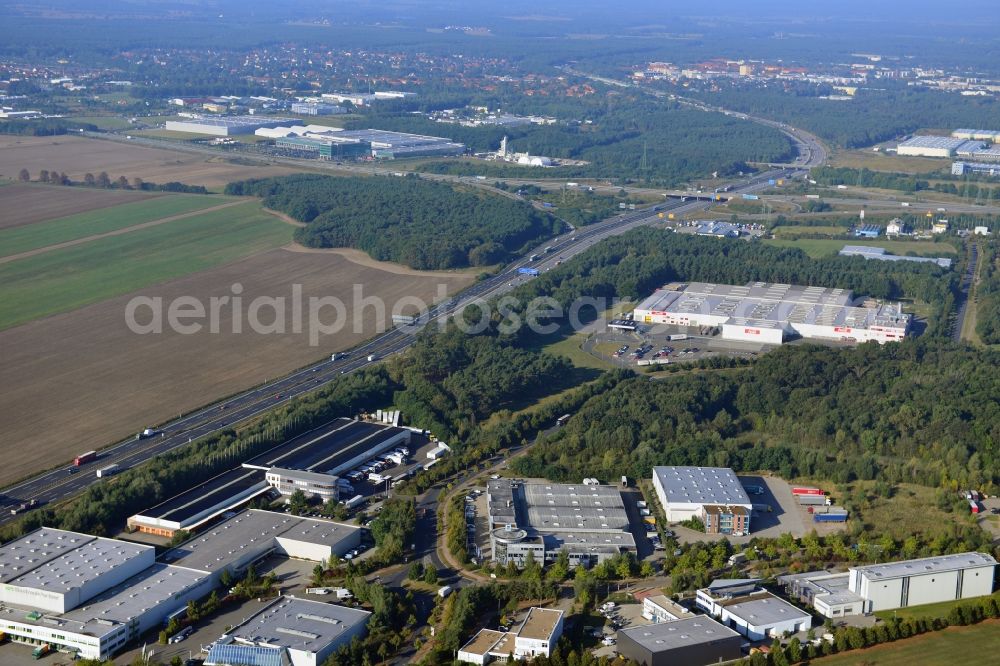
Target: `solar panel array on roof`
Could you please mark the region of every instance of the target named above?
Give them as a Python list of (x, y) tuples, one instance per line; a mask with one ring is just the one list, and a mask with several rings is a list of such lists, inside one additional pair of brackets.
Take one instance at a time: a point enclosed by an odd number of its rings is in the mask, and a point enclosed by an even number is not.
[(283, 658), (284, 649), (279, 647), (268, 647), (233, 644), (216, 644), (211, 647), (209, 654), (204, 663), (209, 666), (286, 666)]

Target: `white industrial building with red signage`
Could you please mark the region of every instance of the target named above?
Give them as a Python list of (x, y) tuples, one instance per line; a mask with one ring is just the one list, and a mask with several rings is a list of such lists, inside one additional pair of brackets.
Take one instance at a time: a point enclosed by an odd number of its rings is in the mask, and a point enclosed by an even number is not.
[(881, 303), (855, 298), (850, 290), (820, 287), (754, 282), (742, 286), (696, 283), (672, 283), (656, 291), (634, 309), (634, 320), (641, 323), (721, 328), (722, 339), (758, 342), (765, 344), (780, 344), (789, 337), (855, 342), (875, 341), (882, 343), (902, 340), (909, 332), (912, 316), (903, 313), (900, 303)]

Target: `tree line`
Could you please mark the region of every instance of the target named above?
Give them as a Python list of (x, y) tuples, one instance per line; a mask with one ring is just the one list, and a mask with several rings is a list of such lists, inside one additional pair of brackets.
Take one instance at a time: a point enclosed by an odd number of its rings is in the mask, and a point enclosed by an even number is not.
[[(79, 186), (106, 189), (111, 189), (198, 194), (207, 194), (208, 190), (203, 186), (186, 184), (175, 181), (159, 184), (145, 180), (139, 177), (133, 177), (130, 181), (124, 174), (113, 180), (105, 170), (96, 175), (87, 171), (82, 181), (74, 181), (64, 172), (42, 169), (38, 175), (37, 182), (65, 186)], [(29, 170), (21, 168), (18, 177), (19, 182), (31, 182), (31, 176)]]
[(48, 136), (63, 135), (73, 131), (97, 131), (98, 129), (95, 125), (55, 118), (45, 118), (34, 120), (10, 120), (0, 121), (0, 134), (27, 136)]
[(284, 177), (245, 181), (227, 185), (225, 194), (262, 196), (267, 207), (283, 212), (308, 225), (296, 231), (296, 240), (310, 247), (351, 247), (363, 250), (376, 259), (399, 262), (418, 269), (440, 269), (490, 265), (507, 260), (526, 245), (560, 231), (561, 223), (519, 201), (410, 176), (403, 178), (389, 176), (337, 178), (318, 175), (304, 174)]

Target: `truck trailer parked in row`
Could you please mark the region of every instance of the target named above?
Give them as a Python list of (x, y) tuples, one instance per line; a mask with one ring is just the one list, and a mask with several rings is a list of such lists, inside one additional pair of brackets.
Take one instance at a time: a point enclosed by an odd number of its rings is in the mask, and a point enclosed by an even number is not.
[(800, 505), (807, 506), (831, 505), (831, 499), (824, 495), (796, 495), (797, 498)]
[(847, 512), (842, 510), (841, 512), (814, 513), (813, 518), (814, 522), (818, 523), (825, 522), (846, 522), (848, 516)]

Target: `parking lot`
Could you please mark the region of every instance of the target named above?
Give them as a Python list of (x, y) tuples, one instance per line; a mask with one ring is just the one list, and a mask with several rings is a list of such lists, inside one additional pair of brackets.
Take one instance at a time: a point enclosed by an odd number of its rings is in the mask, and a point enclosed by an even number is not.
[(721, 355), (750, 358), (774, 348), (774, 346), (750, 342), (724, 340), (716, 335), (693, 334), (680, 327), (665, 325), (650, 325), (638, 324), (635, 331), (619, 330), (602, 327), (591, 334), (582, 345), (582, 349), (606, 362), (617, 366), (644, 370), (648, 366), (690, 362)]
[[(409, 446), (403, 447), (395, 447), (391, 450), (373, 457), (364, 463), (340, 475), (350, 483), (353, 494), (348, 495), (348, 498), (358, 495), (370, 500), (385, 496), (395, 482), (412, 477), (431, 461), (426, 454), (440, 444), (415, 433)], [(387, 456), (404, 447), (407, 452), (405, 456), (391, 458)], [(378, 482), (371, 474), (376, 474), (383, 479)], [(367, 467), (370, 471), (362, 471)]]
[(977, 519), (977, 524), (992, 535), (994, 544), (1000, 543), (1000, 511), (1000, 498), (996, 497), (991, 497), (980, 500), (981, 511), (980, 515)]
[(614, 657), (617, 653), (617, 633), (619, 629), (648, 625), (650, 621), (642, 617), (642, 603), (625, 603), (606, 606), (607, 610), (598, 609), (599, 614), (605, 618), (605, 623), (603, 627), (599, 627), (591, 631), (591, 636), (599, 641), (599, 645), (594, 651), (594, 656)]

